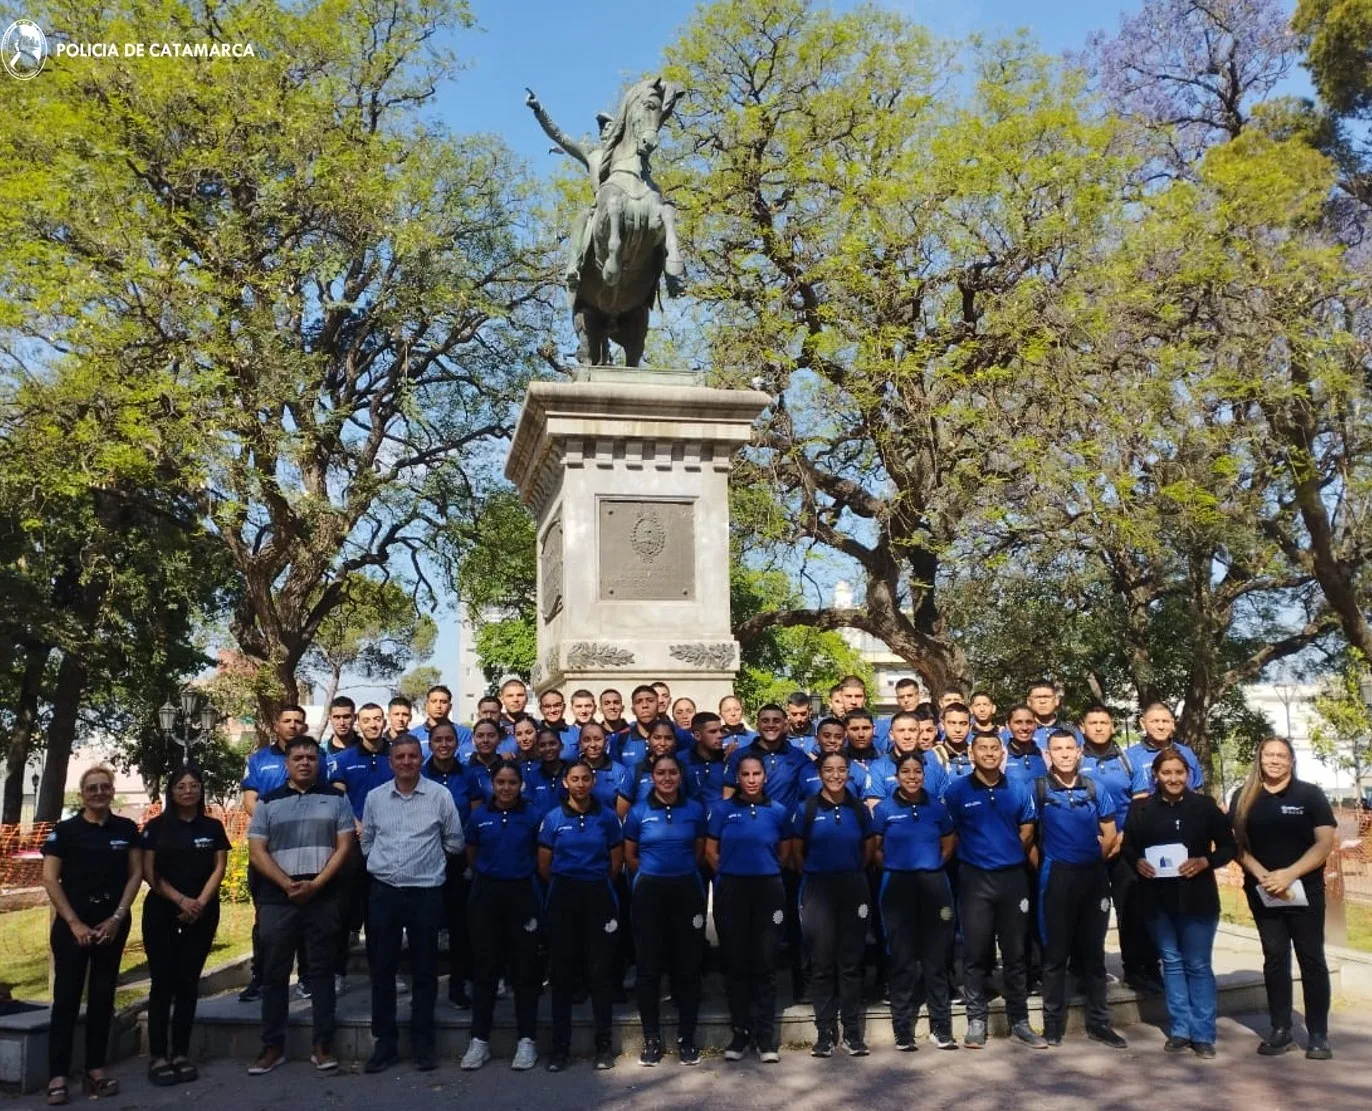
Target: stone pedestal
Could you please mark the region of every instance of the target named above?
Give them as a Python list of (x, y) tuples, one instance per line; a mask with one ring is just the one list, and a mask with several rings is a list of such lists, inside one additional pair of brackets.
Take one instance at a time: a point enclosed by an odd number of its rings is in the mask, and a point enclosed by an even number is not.
[(771, 400), (764, 392), (705, 388), (701, 376), (687, 372), (589, 367), (573, 382), (534, 382), (528, 391), (505, 470), (536, 517), (538, 552), (538, 656), (531, 678), (535, 690), (617, 687), (628, 701), (632, 686), (661, 679), (670, 684), (674, 698), (684, 695), (710, 710), (731, 688), (738, 664), (738, 646), (730, 631), (728, 477), (733, 453), (750, 439), (753, 421)]

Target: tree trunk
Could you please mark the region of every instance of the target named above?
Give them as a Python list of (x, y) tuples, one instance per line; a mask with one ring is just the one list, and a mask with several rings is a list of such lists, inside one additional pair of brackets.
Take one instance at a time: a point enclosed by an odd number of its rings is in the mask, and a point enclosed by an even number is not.
[(6, 777), (0, 813), (0, 824), (17, 824), (21, 821), (27, 764), (37, 723), (42, 679), (52, 648), (45, 645), (27, 647), (25, 667), (11, 733), (11, 740), (6, 762)]
[(256, 723), (259, 744), (268, 744), (273, 734), (273, 726), (277, 712), (281, 706), (298, 702), (299, 686), (296, 676), (296, 670), (303, 652), (287, 653), (284, 649), (275, 657), (279, 662), (271, 668), (277, 685), (275, 691), (259, 691), (257, 698), (258, 716)]
[(63, 655), (53, 695), (53, 712), (48, 731), (48, 743), (36, 807), (35, 821), (57, 821), (61, 818), (69, 761), (75, 737), (80, 705), (88, 679), (85, 663), (76, 653), (67, 652)]

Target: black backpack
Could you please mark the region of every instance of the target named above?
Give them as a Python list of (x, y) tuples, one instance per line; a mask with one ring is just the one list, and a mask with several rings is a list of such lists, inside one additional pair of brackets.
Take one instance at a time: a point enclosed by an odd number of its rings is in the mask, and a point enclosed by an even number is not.
[[(1034, 781), (1034, 787), (1036, 811), (1036, 840), (1041, 839), (1042, 817), (1048, 790), (1047, 777), (1037, 777)], [(1078, 781), (1090, 801), (1095, 802), (1097, 798), (1097, 786), (1093, 779), (1087, 776), (1078, 774)]]

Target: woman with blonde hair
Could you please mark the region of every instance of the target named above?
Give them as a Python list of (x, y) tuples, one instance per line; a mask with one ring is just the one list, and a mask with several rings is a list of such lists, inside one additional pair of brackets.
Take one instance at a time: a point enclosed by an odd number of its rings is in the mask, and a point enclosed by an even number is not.
[(1256, 1051), (1272, 1057), (1293, 1048), (1291, 957), (1293, 947), (1301, 973), (1308, 1040), (1307, 1059), (1326, 1060), (1333, 1056), (1327, 1038), (1330, 1003), (1330, 979), (1324, 953), (1324, 864), (1335, 845), (1336, 823), (1327, 799), (1319, 787), (1296, 778), (1294, 750), (1286, 737), (1268, 737), (1258, 747), (1254, 767), (1231, 801), (1230, 817), (1244, 874), (1244, 888), (1262, 944), (1271, 1029)]

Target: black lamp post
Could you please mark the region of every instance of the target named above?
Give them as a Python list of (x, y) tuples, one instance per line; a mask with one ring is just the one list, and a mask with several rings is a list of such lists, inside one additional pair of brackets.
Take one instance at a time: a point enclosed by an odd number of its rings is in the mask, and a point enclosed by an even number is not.
[(158, 719), (161, 730), (169, 742), (181, 744), (183, 752), (183, 764), (189, 764), (191, 745), (208, 737), (218, 723), (219, 717), (217, 710), (195, 690), (188, 687), (181, 692), (179, 708), (169, 700), (158, 710)]

